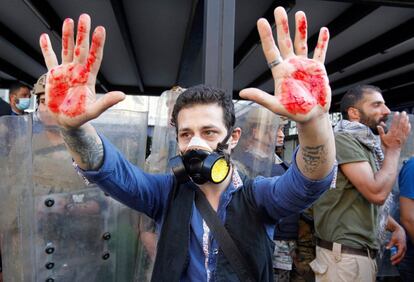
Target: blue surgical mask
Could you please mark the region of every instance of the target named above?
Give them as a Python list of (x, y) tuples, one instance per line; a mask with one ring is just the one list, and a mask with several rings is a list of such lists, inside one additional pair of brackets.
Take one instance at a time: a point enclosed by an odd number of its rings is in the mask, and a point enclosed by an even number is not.
[(18, 109), (22, 111), (28, 109), (30, 105), (30, 98), (19, 98), (19, 103), (16, 104), (16, 106)]

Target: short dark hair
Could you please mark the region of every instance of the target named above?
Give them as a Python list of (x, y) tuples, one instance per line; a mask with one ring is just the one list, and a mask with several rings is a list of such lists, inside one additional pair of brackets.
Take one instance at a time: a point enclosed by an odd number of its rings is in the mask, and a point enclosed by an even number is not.
[(198, 85), (189, 88), (179, 95), (174, 106), (171, 119), (171, 125), (177, 128), (177, 118), (179, 113), (182, 109), (189, 108), (195, 105), (216, 104), (222, 108), (223, 112), (223, 121), (228, 131), (235, 123), (235, 113), (233, 101), (231, 96), (226, 94), (223, 90), (216, 88), (204, 85)]
[(20, 88), (26, 88), (31, 89), (28, 86), (22, 83), (18, 82), (15, 82), (11, 84), (9, 88), (9, 95), (14, 95), (18, 92)]
[(354, 107), (364, 98), (364, 94), (372, 93), (373, 92), (377, 92), (381, 93), (381, 89), (378, 87), (371, 85), (358, 85), (348, 90), (344, 96), (342, 98), (340, 104), (340, 110), (343, 117), (343, 118), (348, 120), (349, 118), (348, 114), (348, 110), (350, 107)]

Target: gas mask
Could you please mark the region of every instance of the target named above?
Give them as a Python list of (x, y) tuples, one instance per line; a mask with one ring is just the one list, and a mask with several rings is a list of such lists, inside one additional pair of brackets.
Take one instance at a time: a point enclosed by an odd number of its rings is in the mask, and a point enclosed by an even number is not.
[(218, 143), (216, 150), (212, 151), (208, 150), (209, 147), (204, 140), (197, 137), (192, 138), (188, 146), (194, 148), (186, 151), (184, 154), (176, 156), (170, 159), (170, 166), (179, 183), (184, 183), (190, 180), (199, 185), (201, 185), (209, 181), (215, 184), (218, 184), (224, 181), (230, 172), (230, 158), (229, 154), (224, 153), (224, 150), (228, 148), (227, 142), (230, 137), (233, 130), (231, 128), (228, 134), (222, 142)]

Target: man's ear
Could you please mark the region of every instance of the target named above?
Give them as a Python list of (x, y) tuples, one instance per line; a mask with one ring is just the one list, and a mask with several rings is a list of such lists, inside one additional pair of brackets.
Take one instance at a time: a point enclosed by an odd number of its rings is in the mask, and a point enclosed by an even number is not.
[(241, 136), (241, 133), (242, 131), (240, 127), (235, 127), (237, 128), (234, 128), (232, 133), (231, 135), (229, 147), (230, 150), (234, 149), (237, 145)]
[(353, 107), (349, 107), (348, 110), (348, 116), (350, 121), (359, 121), (360, 119), (360, 112), (357, 108)]
[(16, 97), (16, 95), (10, 95), (9, 98), (10, 105), (14, 105), (17, 104)]

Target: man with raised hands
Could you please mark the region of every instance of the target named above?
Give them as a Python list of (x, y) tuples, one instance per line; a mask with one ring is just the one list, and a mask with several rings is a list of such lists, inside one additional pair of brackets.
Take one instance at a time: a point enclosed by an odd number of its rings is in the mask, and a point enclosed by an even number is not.
[[(406, 248), (404, 229), (390, 216), (392, 200), (391, 192), (397, 177), (398, 164), (402, 149), (409, 135), (411, 128), (407, 114), (395, 112), (386, 134), (386, 122), (391, 112), (386, 105), (380, 89), (371, 85), (361, 85), (350, 88), (342, 98), (340, 105), (342, 120), (335, 126), (336, 158), (338, 165), (337, 175), (329, 190), (313, 206), (313, 213), (316, 241), (316, 259), (309, 264), (315, 272), (316, 281), (376, 281), (377, 270), (376, 257), (382, 244), (388, 248), (397, 247), (396, 253), (391, 255), (391, 264), (398, 264), (404, 256)], [(391, 239), (387, 242), (386, 230), (392, 232)]]
[[(180, 153), (175, 159), (174, 174), (148, 174), (129, 163), (113, 145), (103, 136), (98, 134), (88, 121), (97, 117), (111, 106), (123, 100), (125, 96), (122, 92), (110, 92), (98, 100), (95, 94), (96, 77), (102, 60), (105, 37), (105, 29), (99, 25), (95, 30), (89, 47), (90, 17), (85, 14), (81, 15), (78, 23), (76, 44), (74, 40), (74, 23), (70, 18), (64, 21), (62, 33), (62, 62), (60, 66), (47, 34), (42, 34), (40, 38), (41, 49), (48, 69), (46, 88), (46, 104), (59, 125), (67, 147), (80, 171), (90, 181), (96, 183), (106, 192), (123, 203), (152, 217), (159, 227), (160, 233), (156, 260), (152, 280), (160, 281), (272, 281), (272, 243), (274, 224), (281, 218), (305, 209), (327, 189), (332, 181), (335, 151), (333, 134), (327, 113), (330, 107), (331, 93), (324, 64), (329, 36), (327, 28), (321, 29), (313, 59), (307, 58), (307, 22), (304, 12), (296, 12), (296, 34), (293, 44), (290, 38), (287, 15), (281, 6), (274, 10), (277, 28), (278, 48), (274, 41), (270, 24), (264, 19), (258, 20), (257, 24), (264, 53), (274, 79), (275, 93), (271, 95), (258, 89), (244, 89), (239, 96), (258, 103), (275, 113), (285, 116), (297, 122), (300, 145), (294, 155), (291, 167), (283, 176), (270, 178), (259, 177), (251, 180), (238, 173), (237, 168), (232, 165), (230, 157), (231, 150), (236, 146), (241, 134), (240, 128), (235, 128), (234, 106), (230, 97), (221, 90), (203, 85), (189, 88), (179, 96), (173, 110), (172, 123), (176, 128), (178, 145)], [(202, 213), (195, 198), (207, 201), (216, 218), (224, 225), (228, 235), (236, 247), (231, 252), (239, 255), (230, 256), (226, 245), (218, 243), (218, 238)], [(208, 163), (212, 158), (220, 164), (218, 169)], [(228, 257), (236, 258), (240, 265)]]

